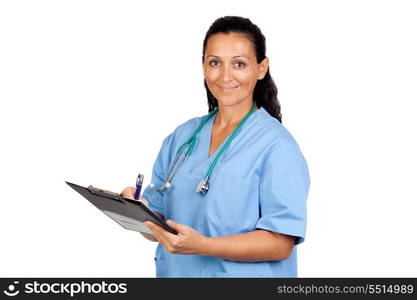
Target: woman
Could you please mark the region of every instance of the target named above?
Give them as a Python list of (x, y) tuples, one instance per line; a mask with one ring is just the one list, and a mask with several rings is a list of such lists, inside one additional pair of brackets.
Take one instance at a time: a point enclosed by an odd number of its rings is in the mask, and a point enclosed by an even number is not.
[[(178, 235), (171, 234), (154, 223), (145, 222), (154, 235), (143, 234), (150, 240), (158, 241), (155, 260), (157, 277), (297, 277), (296, 245), (304, 241), (306, 222), (306, 200), (310, 183), (308, 169), (304, 158), (296, 142), (291, 135), (281, 124), (280, 106), (277, 97), (277, 89), (270, 75), (264, 37), (258, 27), (245, 18), (228, 16), (217, 19), (208, 30), (203, 45), (204, 82), (208, 97), (209, 115), (192, 119), (177, 127), (164, 141), (153, 168), (152, 185), (145, 189), (142, 200), (152, 209), (164, 217), (169, 225), (178, 231)], [(195, 143), (190, 146), (193, 150), (172, 178), (168, 172), (180, 147), (193, 136), (198, 126), (200, 130), (195, 136)], [(133, 197), (135, 189), (129, 186), (122, 192), (125, 197)], [(182, 162), (181, 156), (177, 164)]]

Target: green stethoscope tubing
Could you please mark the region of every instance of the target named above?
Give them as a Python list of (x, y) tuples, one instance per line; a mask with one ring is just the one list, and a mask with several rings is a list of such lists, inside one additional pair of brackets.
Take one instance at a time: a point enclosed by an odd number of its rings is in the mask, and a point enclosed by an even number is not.
[[(163, 191), (171, 185), (171, 181), (177, 172), (181, 167), (194, 150), (197, 139), (199, 133), (205, 125), (218, 111), (218, 106), (213, 111), (208, 114), (202, 121), (191, 137), (187, 141), (183, 143), (177, 151), (174, 159), (169, 169), (167, 177), (163, 186), (167, 187), (161, 191)], [(208, 191), (208, 181), (218, 161), (221, 156), (226, 150), (232, 141), (238, 133), (240, 129), (249, 117), (256, 109), (256, 103), (255, 100), (251, 109), (244, 118), (243, 118), (222, 147), (211, 164), (205, 176), (197, 188), (197, 192), (204, 192), (204, 193)], [(177, 165), (180, 155), (188, 146), (188, 149), (184, 155), (184, 159)]]

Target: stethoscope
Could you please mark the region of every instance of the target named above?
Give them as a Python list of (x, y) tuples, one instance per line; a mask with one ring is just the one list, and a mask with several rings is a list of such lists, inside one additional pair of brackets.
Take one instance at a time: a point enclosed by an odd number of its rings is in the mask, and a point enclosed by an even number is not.
[[(217, 107), (211, 112), (203, 119), (194, 133), (186, 142), (181, 145), (176, 154), (169, 168), (168, 174), (164, 182), (160, 188), (157, 188), (152, 182), (149, 186), (155, 191), (164, 192), (172, 186), (172, 180), (178, 171), (193, 151), (197, 140), (197, 136), (202, 129), (205, 125), (218, 111), (218, 107)], [(204, 195), (208, 192), (209, 188), (209, 179), (217, 162), (222, 154), (227, 149), (231, 142), (237, 134), (239, 130), (243, 125), (250, 115), (255, 111), (256, 107), (256, 103), (255, 101), (251, 109), (241, 122), (238, 125), (227, 140), (211, 164), (205, 176), (199, 183), (197, 187), (196, 192)], [(181, 155), (182, 159), (180, 160)]]

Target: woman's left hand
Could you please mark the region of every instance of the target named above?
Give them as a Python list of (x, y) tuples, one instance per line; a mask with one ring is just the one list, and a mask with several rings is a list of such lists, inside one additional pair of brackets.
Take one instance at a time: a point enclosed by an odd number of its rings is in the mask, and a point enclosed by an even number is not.
[(167, 231), (163, 228), (150, 221), (146, 221), (145, 224), (154, 234), (156, 238), (162, 245), (166, 249), (168, 253), (185, 254), (203, 254), (206, 248), (205, 246), (208, 240), (208, 238), (200, 234), (192, 228), (186, 225), (177, 223), (171, 220), (167, 220), (167, 224), (178, 232), (177, 236)]

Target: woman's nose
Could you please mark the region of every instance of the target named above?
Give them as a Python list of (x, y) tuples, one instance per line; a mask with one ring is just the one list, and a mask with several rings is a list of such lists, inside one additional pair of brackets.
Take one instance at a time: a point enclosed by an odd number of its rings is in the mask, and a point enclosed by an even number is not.
[(224, 82), (227, 82), (233, 79), (233, 71), (229, 68), (231, 67), (226, 66), (222, 68), (221, 77)]

